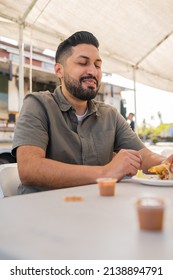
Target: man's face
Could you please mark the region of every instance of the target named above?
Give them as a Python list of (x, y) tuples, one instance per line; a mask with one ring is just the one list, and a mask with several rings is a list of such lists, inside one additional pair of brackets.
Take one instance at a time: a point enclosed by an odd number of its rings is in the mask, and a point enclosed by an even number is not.
[(89, 100), (95, 98), (100, 87), (102, 74), (101, 69), (101, 64), (102, 62), (100, 58), (99, 53), (97, 48), (91, 45), (86, 44), (83, 44), (73, 47), (73, 52), (71, 56), (67, 58), (67, 59), (63, 66), (63, 79), (64, 85), (67, 91), (72, 95), (77, 98), (81, 100)]

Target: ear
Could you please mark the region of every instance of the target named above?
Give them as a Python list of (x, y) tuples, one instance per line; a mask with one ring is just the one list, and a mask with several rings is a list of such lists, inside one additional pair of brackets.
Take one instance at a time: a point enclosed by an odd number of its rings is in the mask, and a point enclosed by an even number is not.
[(60, 78), (60, 80), (63, 76), (63, 68), (62, 64), (58, 63), (57, 62), (54, 66), (56, 76)]

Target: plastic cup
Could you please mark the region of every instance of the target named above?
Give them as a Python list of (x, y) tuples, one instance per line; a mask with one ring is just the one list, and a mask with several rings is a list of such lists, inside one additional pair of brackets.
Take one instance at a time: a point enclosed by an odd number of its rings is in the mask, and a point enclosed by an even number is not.
[(144, 197), (146, 198), (141, 198), (136, 201), (136, 205), (138, 218), (138, 221), (140, 229), (144, 230), (148, 230), (159, 231), (163, 229), (164, 215), (165, 208), (165, 204), (164, 200), (160, 198), (150, 197)]
[(98, 178), (97, 181), (99, 188), (100, 196), (114, 196), (115, 194), (116, 189), (116, 185), (117, 179), (115, 178)]

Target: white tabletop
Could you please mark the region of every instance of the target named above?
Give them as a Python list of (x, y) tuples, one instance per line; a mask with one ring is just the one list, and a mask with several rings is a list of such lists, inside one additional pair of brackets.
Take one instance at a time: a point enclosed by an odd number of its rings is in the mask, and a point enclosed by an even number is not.
[[(71, 188), (5, 198), (0, 200), (0, 259), (55, 259), (59, 260), (88, 259), (95, 259), (99, 260), (104, 259), (130, 260), (139, 259), (173, 259), (173, 187), (155, 187), (138, 184), (126, 180), (125, 182), (117, 183), (116, 197), (100, 197), (97, 185), (93, 185)], [(139, 196), (148, 195), (155, 195), (164, 198), (169, 202), (166, 210), (164, 231), (160, 232), (143, 231), (139, 229), (136, 210), (134, 202)], [(64, 202), (64, 196), (82, 196), (84, 200), (81, 202)]]

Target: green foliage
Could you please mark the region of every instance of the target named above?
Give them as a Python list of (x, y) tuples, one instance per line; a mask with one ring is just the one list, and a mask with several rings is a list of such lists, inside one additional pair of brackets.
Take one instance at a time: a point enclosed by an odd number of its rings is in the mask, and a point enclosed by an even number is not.
[(144, 125), (146, 124), (144, 122), (141, 127), (138, 128), (138, 134), (141, 139), (144, 139), (145, 137), (145, 140), (150, 139), (154, 143), (161, 141), (173, 141), (173, 135), (169, 135), (169, 129), (172, 128), (173, 130), (173, 123), (165, 124), (163, 123), (156, 127), (148, 126)]

